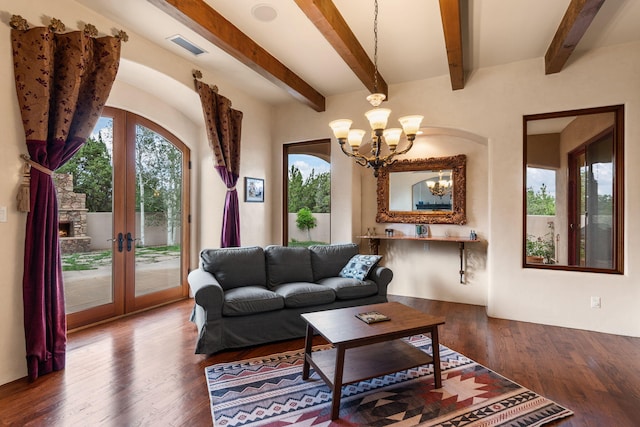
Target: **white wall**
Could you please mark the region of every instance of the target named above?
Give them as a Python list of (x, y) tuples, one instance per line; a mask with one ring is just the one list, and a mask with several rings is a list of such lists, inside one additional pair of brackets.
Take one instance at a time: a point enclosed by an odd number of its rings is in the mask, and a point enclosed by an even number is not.
[[(617, 275), (526, 269), (522, 269), (522, 115), (618, 104), (625, 104), (625, 148), (626, 164), (634, 165), (640, 156), (640, 85), (640, 44), (634, 43), (575, 55), (560, 74), (544, 75), (544, 58), (473, 71), (463, 90), (451, 91), (448, 76), (391, 86), (388, 106), (395, 118), (412, 112), (425, 115), (424, 125), (465, 131), (487, 141), (486, 148), (457, 137), (439, 136), (421, 143), (410, 154), (419, 157), (466, 153), (469, 159), (468, 171), (473, 178), (467, 180), (467, 206), (469, 221), (466, 226), (432, 226), (432, 234), (466, 234), (471, 227), (487, 242), (470, 250), (468, 267), (470, 275), (467, 285), (457, 283), (457, 247), (432, 243), (426, 251), (420, 242), (395, 242), (386, 247), (384, 262), (394, 270), (394, 279), (389, 289), (391, 293), (464, 302), (486, 303), (488, 314), (497, 317), (640, 337), (640, 311), (636, 308), (640, 295), (640, 275), (634, 268), (640, 258), (639, 225), (632, 216), (640, 207), (640, 194), (633, 190), (640, 179), (640, 168), (626, 167), (625, 275)], [(375, 224), (375, 184), (370, 170), (363, 169), (349, 181), (348, 177), (356, 167), (341, 153), (334, 142), (332, 149), (332, 187), (341, 189), (334, 194), (333, 204), (353, 205), (347, 212), (336, 208), (332, 214), (332, 227), (338, 234), (337, 240), (348, 240)], [(365, 125), (363, 114), (367, 107), (364, 91), (328, 98), (326, 112), (317, 114), (302, 106), (292, 104), (279, 108), (276, 119), (275, 144), (326, 137), (331, 134), (326, 123), (345, 116), (355, 120), (354, 127)], [(590, 309), (590, 296), (602, 297), (602, 309)], [(341, 222), (353, 225), (337, 232), (336, 225)], [(362, 187), (361, 198), (354, 195), (353, 188)], [(362, 214), (360, 223), (353, 217), (359, 208)], [(386, 225), (378, 224), (379, 231)]]
[[(132, 111), (158, 123), (174, 134), (190, 148), (193, 167), (191, 171), (191, 268), (197, 267), (199, 250), (205, 247), (219, 247), (222, 211), (226, 189), (213, 167), (213, 161), (206, 137), (199, 97), (193, 88), (192, 71), (195, 65), (152, 44), (131, 30), (102, 17), (70, 0), (55, 0), (31, 2), (0, 1), (0, 9), (13, 14), (20, 14), (34, 26), (42, 25), (42, 16), (54, 16), (63, 21), (70, 30), (79, 22), (91, 22), (102, 32), (111, 32), (112, 28), (124, 29), (129, 35), (129, 41), (123, 44), (120, 68), (107, 105)], [(21, 178), (22, 165), (18, 155), (26, 151), (20, 114), (15, 92), (10, 42), (10, 27), (5, 22), (0, 27), (0, 115), (0, 126), (3, 130), (3, 150), (0, 159), (0, 206), (8, 206), (8, 221), (0, 225), (5, 244), (0, 249), (0, 290), (0, 385), (26, 376), (22, 297), (22, 285), (25, 214), (17, 212), (15, 197)], [(265, 177), (265, 183), (271, 183), (272, 165), (262, 160), (270, 157), (270, 125), (271, 116), (270, 107), (254, 99), (219, 77), (205, 73), (202, 81), (218, 85), (221, 94), (231, 99), (234, 107), (244, 112), (241, 159), (241, 183), (244, 176)], [(243, 187), (238, 185), (240, 203), (242, 244), (264, 245), (272, 242), (271, 217), (274, 192), (266, 193), (265, 204), (243, 203)]]

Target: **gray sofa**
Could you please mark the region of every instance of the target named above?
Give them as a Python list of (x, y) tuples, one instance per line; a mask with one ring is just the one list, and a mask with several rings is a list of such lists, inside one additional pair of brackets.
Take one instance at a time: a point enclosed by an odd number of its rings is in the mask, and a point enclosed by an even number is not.
[[(279, 246), (206, 249), (200, 252), (200, 267), (189, 274), (188, 280), (195, 303), (191, 320), (197, 325), (198, 335), (195, 353), (209, 354), (230, 348), (237, 348), (305, 336), (306, 325), (300, 316), (301, 313), (383, 302), (387, 302), (387, 287), (393, 276), (391, 269), (376, 265), (377, 260), (371, 256), (358, 255), (358, 245), (350, 244), (312, 246), (308, 248)], [(364, 279), (354, 278), (365, 275)]]

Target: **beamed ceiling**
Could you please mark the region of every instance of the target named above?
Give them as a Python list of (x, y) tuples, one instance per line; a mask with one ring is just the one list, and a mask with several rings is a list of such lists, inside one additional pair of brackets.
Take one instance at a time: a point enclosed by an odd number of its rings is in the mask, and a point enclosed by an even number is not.
[[(107, 0), (76, 0), (156, 43), (184, 57), (202, 69), (223, 77), (259, 98), (274, 104), (296, 99), (317, 111), (325, 111), (325, 96), (361, 90), (374, 91), (373, 0), (129, 0), (122, 2)], [(546, 74), (560, 73), (591, 49), (640, 40), (640, 0), (379, 0), (378, 91), (389, 94), (387, 85), (448, 75), (452, 90), (463, 90), (477, 69), (535, 58), (543, 59), (540, 72)], [(170, 42), (168, 38), (177, 34), (181, 35), (207, 52), (197, 57)], [(265, 5), (273, 8), (277, 14), (274, 20), (266, 22), (256, 18), (251, 9)]]

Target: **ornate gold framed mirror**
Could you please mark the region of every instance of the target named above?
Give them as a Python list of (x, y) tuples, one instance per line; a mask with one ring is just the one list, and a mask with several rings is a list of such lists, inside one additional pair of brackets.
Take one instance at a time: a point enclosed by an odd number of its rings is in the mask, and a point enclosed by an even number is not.
[(449, 224), (456, 224), (460, 225), (466, 223), (466, 156), (461, 154), (449, 157), (404, 160), (398, 161), (385, 168), (380, 169), (377, 181), (377, 208), (376, 223)]

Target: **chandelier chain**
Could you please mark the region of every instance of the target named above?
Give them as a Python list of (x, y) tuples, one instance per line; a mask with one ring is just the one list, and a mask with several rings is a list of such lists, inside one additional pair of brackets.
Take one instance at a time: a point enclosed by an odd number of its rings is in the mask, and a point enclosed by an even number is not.
[(377, 65), (378, 51), (378, 0), (375, 0), (374, 3), (374, 93), (378, 93), (378, 69)]
[[(360, 148), (365, 131), (361, 129), (350, 129), (353, 121), (349, 119), (343, 119), (333, 120), (329, 125), (338, 141), (342, 152), (346, 155), (355, 159), (356, 164), (372, 168), (374, 172), (374, 178), (378, 176), (379, 169), (390, 165), (397, 161), (396, 157), (407, 153), (412, 147), (424, 116), (418, 115), (405, 116), (398, 119), (403, 128), (392, 128), (386, 129), (387, 123), (391, 110), (387, 108), (378, 108), (386, 98), (386, 93), (378, 93), (378, 82), (378, 0), (374, 0), (374, 53), (373, 58), (374, 68), (373, 92), (365, 98), (371, 104), (373, 109), (365, 113), (371, 127), (371, 141), (367, 151), (360, 153)], [(403, 131), (406, 136), (407, 144), (401, 149), (397, 149)], [(384, 145), (386, 152), (381, 151)]]

